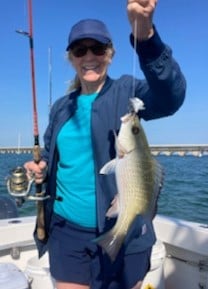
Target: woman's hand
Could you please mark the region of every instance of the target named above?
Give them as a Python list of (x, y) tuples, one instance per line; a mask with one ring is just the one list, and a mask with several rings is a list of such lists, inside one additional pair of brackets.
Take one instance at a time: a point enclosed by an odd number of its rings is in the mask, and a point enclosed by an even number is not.
[(154, 33), (152, 21), (153, 17), (153, 15), (157, 2), (157, 0), (128, 0), (127, 3), (127, 10), (129, 21), (132, 27), (132, 32), (135, 38), (139, 41), (144, 41), (150, 38)]
[(37, 163), (33, 161), (26, 162), (24, 165), (24, 167), (26, 170), (28, 179), (34, 178), (35, 182), (38, 184), (39, 184), (43, 183), (46, 177), (47, 173), (47, 163), (45, 161), (41, 160), (39, 163)]

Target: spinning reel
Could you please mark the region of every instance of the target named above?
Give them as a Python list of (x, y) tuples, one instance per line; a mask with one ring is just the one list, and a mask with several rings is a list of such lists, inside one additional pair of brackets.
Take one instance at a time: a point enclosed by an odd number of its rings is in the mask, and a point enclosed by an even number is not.
[(43, 201), (48, 198), (50, 197), (48, 196), (44, 196), (46, 192), (42, 192), (37, 195), (37, 194), (32, 193), (32, 185), (34, 181), (34, 177), (32, 175), (29, 179), (27, 176), (26, 171), (23, 167), (19, 166), (18, 167), (12, 170), (10, 175), (7, 180), (7, 189), (10, 195), (14, 197), (18, 206), (20, 206), (27, 200), (39, 201)]

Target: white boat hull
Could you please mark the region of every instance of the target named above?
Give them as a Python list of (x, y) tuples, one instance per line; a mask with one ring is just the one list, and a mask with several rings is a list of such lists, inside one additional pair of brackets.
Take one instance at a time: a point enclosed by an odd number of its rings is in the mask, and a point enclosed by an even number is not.
[(158, 239), (162, 241), (166, 249), (166, 256), (164, 264), (165, 285), (167, 289), (203, 289), (208, 288), (208, 225), (180, 220), (179, 219), (169, 218), (162, 216), (157, 216), (154, 221), (155, 228)]
[[(157, 216), (154, 220), (154, 224), (158, 240), (154, 247), (151, 262), (152, 263), (150, 272), (146, 276), (142, 289), (203, 289), (208, 288), (208, 226), (201, 224), (179, 220), (162, 216)], [(0, 265), (7, 264), (14, 264), (26, 276), (31, 289), (55, 289), (54, 283), (50, 276), (48, 261), (48, 255), (46, 254), (39, 260), (33, 237), (33, 233), (35, 222), (35, 217), (25, 217), (21, 218), (0, 220)], [(0, 267), (0, 289), (9, 288), (7, 282), (7, 287), (3, 287), (2, 276)]]

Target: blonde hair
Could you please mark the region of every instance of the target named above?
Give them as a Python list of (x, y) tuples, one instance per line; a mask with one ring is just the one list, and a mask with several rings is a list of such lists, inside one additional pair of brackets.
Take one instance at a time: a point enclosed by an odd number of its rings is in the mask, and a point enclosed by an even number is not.
[[(67, 91), (70, 92), (74, 90), (80, 89), (81, 87), (81, 82), (77, 74), (76, 74), (74, 78), (70, 83), (69, 87)], [(112, 59), (113, 55), (114, 57), (115, 51), (115, 50), (112, 44), (110, 44), (106, 51), (108, 56)], [(66, 54), (67, 59), (71, 62), (71, 60), (72, 54), (70, 50), (68, 51), (67, 52), (67, 56)]]
[(70, 92), (74, 90), (77, 90), (81, 88), (81, 83), (79, 78), (77, 74), (76, 74), (74, 78), (70, 83), (69, 87), (67, 91)]

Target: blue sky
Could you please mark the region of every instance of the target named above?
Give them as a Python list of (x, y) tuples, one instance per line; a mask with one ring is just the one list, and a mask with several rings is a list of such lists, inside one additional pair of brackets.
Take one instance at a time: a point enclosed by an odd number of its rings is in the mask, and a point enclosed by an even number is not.
[[(208, 79), (207, 75), (208, 61), (208, 20), (207, 16), (208, 6), (208, 0), (202, 0), (198, 2), (191, 0), (159, 0), (154, 17), (154, 22), (162, 39), (173, 49), (173, 54), (179, 63), (185, 75), (188, 87), (185, 102), (179, 111), (173, 116), (143, 123), (148, 139), (150, 144), (208, 144)], [(82, 0), (43, 0), (33, 0), (33, 30), (35, 62), (37, 103), (40, 140), (42, 144), (42, 136), (48, 122), (49, 78), (48, 51), (51, 47), (52, 75), (52, 102), (66, 93), (68, 81), (74, 77), (74, 71), (65, 58), (65, 51), (69, 30), (74, 23), (83, 18), (97, 18), (103, 20), (107, 25), (113, 37), (116, 53), (108, 73), (114, 78), (126, 73), (133, 74), (133, 52), (128, 40), (130, 31), (130, 26), (127, 19), (126, 10), (126, 0), (110, 0), (100, 1), (90, 0), (86, 1)], [(0, 59), (0, 129), (1, 133), (0, 146), (16, 146), (18, 141), (18, 135), (21, 135), (21, 146), (33, 146), (32, 100), (28, 38), (14, 32), (18, 28), (28, 32), (27, 0), (17, 0), (13, 1), (1, 0), (0, 5), (1, 10), (0, 21), (1, 48)], [(144, 78), (138, 64), (137, 73), (138, 78)]]

